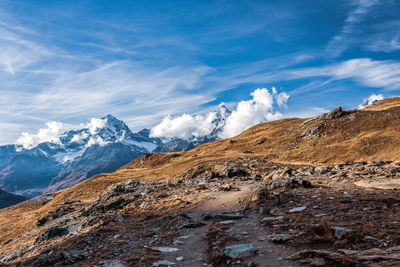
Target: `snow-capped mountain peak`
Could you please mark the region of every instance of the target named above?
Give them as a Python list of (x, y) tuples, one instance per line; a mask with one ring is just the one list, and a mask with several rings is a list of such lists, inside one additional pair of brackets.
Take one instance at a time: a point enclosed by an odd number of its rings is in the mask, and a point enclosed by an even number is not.
[(216, 139), (218, 138), (218, 134), (223, 130), (223, 128), (225, 125), (227, 117), (229, 117), (231, 115), (231, 111), (226, 107), (224, 103), (221, 103), (216, 111), (213, 112), (214, 119), (212, 120), (213, 128), (213, 129), (209, 137), (211, 139)]
[(226, 119), (232, 112), (228, 109), (224, 103), (220, 103), (222, 104), (219, 104), (218, 108), (215, 113), (221, 118), (222, 118)]
[(122, 121), (118, 119), (110, 114), (106, 116), (101, 118), (94, 118), (83, 128), (79, 130), (71, 130), (66, 132), (60, 137), (61, 143), (70, 148), (73, 148), (85, 146), (88, 147), (95, 144), (100, 145), (104, 145), (111, 142), (120, 142), (124, 140), (128, 140), (132, 138), (133, 134), (127, 125)]
[(33, 147), (26, 148), (21, 145), (0, 146), (0, 187), (10, 192), (18, 192), (27, 196), (31, 196), (68, 187), (98, 173), (113, 171), (141, 155), (153, 151), (156, 146), (162, 144), (162, 138), (150, 138), (148, 128), (134, 134), (125, 123), (109, 114), (101, 118), (93, 118), (80, 129), (67, 131), (50, 141), (42, 142)]

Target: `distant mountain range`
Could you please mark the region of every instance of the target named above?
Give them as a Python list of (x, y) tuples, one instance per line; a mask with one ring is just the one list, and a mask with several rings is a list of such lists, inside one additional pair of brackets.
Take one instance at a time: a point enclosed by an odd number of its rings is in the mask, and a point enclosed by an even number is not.
[(188, 140), (178, 139), (150, 138), (150, 129), (144, 129), (134, 134), (125, 123), (111, 115), (103, 117), (104, 126), (95, 129), (89, 128), (68, 131), (61, 135), (58, 142), (43, 142), (30, 150), (18, 145), (10, 145), (0, 146), (0, 188), (7, 192), (28, 197), (32, 197), (69, 187), (99, 173), (107, 173), (112, 172), (136, 158), (146, 153), (153, 152), (169, 152), (189, 150), (203, 143), (218, 139), (218, 134), (221, 132), (230, 111), (222, 104), (215, 113), (213, 124), (214, 128), (210, 135), (199, 138), (194, 136)]

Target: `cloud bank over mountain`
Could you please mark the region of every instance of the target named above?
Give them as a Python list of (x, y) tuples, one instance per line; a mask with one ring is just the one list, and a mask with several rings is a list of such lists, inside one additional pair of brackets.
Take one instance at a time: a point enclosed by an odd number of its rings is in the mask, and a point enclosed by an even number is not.
[[(217, 111), (210, 112), (205, 115), (196, 115), (184, 114), (180, 116), (174, 117), (167, 116), (150, 130), (150, 137), (155, 138), (159, 138), (191, 140), (198, 140), (206, 138), (218, 139), (229, 138), (239, 134), (253, 125), (286, 117), (306, 117), (325, 110), (318, 109), (311, 112), (304, 116), (300, 113), (288, 113), (282, 114), (280, 111), (287, 108), (286, 104), (290, 96), (285, 92), (277, 92), (276, 88), (272, 86), (271, 90), (264, 88), (259, 88), (250, 93), (251, 99), (238, 102), (235, 108), (232, 112), (227, 109), (224, 103), (221, 103)], [(49, 142), (60, 144), (60, 137), (69, 129), (78, 127), (68, 126), (60, 122), (52, 121), (46, 123), (47, 128), (42, 128), (36, 133), (31, 133), (23, 132), (15, 143), (26, 149), (31, 149), (44, 142)], [(71, 142), (80, 142), (86, 139), (88, 147), (95, 144), (103, 146), (108, 143), (99, 137), (95, 138), (89, 135), (94, 135), (107, 124), (107, 118), (91, 118), (88, 123), (79, 125), (79, 127), (84, 127), (86, 131), (78, 133), (72, 137)], [(361, 104), (357, 106), (358, 110), (372, 105), (384, 98), (382, 94), (372, 94), (367, 98), (365, 98)]]
[[(47, 128), (40, 128), (36, 134), (33, 133), (23, 132), (19, 138), (17, 139), (16, 144), (22, 146), (26, 149), (31, 149), (44, 142), (49, 142), (53, 143), (60, 144), (60, 136), (67, 130), (71, 129), (61, 122), (51, 121), (46, 123)], [(79, 126), (86, 128), (91, 135), (95, 135), (99, 129), (103, 128), (107, 124), (107, 119), (95, 118), (91, 118), (90, 122), (84, 125)], [(71, 142), (78, 142), (87, 138), (89, 134), (85, 132), (76, 135), (72, 138)], [(89, 146), (95, 144), (103, 145), (107, 143), (100, 139), (102, 138), (92, 139), (91, 137)]]
[(46, 123), (47, 128), (40, 128), (37, 134), (32, 134), (25, 132), (23, 132), (16, 142), (18, 145), (22, 145), (25, 149), (30, 149), (37, 146), (39, 144), (45, 142), (59, 143), (60, 142), (59, 137), (63, 128), (63, 124), (60, 122), (52, 121)]
[[(254, 125), (262, 122), (274, 120), (282, 117), (282, 114), (275, 110), (276, 107), (280, 108), (284, 107), (289, 97), (285, 92), (278, 93), (274, 87), (270, 91), (265, 88), (259, 88), (250, 93), (252, 100), (240, 101), (232, 113), (227, 115), (225, 124), (219, 134), (219, 138), (228, 138), (236, 135)], [(175, 118), (165, 117), (162, 122), (152, 128), (151, 133), (151, 137), (161, 137), (189, 139), (193, 137), (202, 137), (210, 135), (214, 128), (213, 123), (215, 119), (215, 113), (211, 112), (204, 116), (184, 114)]]

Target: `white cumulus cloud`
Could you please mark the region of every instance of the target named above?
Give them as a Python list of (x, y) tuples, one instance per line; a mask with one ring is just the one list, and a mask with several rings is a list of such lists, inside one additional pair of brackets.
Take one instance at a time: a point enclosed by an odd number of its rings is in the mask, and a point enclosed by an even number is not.
[(82, 132), (82, 133), (74, 135), (72, 139), (71, 138), (71, 142), (80, 142), (80, 141), (85, 139), (89, 137), (89, 134), (85, 133), (87, 132)]
[(165, 117), (162, 122), (151, 129), (150, 137), (167, 137), (169, 138), (176, 137), (184, 139), (189, 139), (195, 137), (202, 137), (211, 134), (213, 127), (212, 122), (214, 118), (214, 114), (210, 112), (207, 116), (203, 116), (199, 115), (193, 116), (188, 114), (184, 114), (180, 116), (175, 118)]
[(98, 137), (91, 137), (86, 145), (88, 147), (93, 146), (91, 145), (96, 145), (103, 146), (109, 143), (109, 142), (103, 140), (101, 137), (97, 136)]
[[(235, 110), (230, 115), (226, 117), (226, 121), (219, 136), (221, 138), (227, 138), (238, 134), (255, 124), (280, 118), (282, 114), (274, 111), (274, 104), (280, 107), (284, 107), (289, 97), (285, 92), (283, 92), (278, 94), (275, 88), (273, 86), (271, 94), (266, 88), (258, 89), (251, 93), (252, 99), (247, 101), (243, 101), (239, 102)], [(150, 136), (155, 137), (162, 137), (175, 138), (190, 139), (194, 137), (203, 137), (211, 134), (215, 126), (213, 123), (215, 116), (215, 112), (211, 112), (204, 116), (199, 115), (193, 116), (188, 114), (184, 114), (175, 118), (165, 117), (161, 123), (152, 128)]]
[[(41, 128), (36, 134), (32, 134), (27, 132), (23, 132), (16, 142), (17, 144), (22, 146), (26, 149), (31, 149), (44, 142), (60, 143), (60, 136), (67, 130), (72, 128), (76, 128), (76, 126), (68, 125), (69, 127), (60, 122), (52, 121), (46, 123), (47, 128)], [(71, 142), (78, 142), (87, 138), (91, 135), (96, 135), (99, 129), (104, 127), (107, 123), (107, 119), (92, 118), (89, 123), (80, 126), (87, 128), (89, 133), (83, 132), (74, 136), (71, 140)], [(92, 138), (88, 142), (88, 146), (95, 144), (104, 145), (107, 143), (100, 138)]]
[(228, 138), (239, 134), (250, 127), (256, 124), (277, 119), (283, 116), (278, 112), (274, 112), (274, 104), (276, 101), (279, 106), (283, 106), (285, 104), (289, 97), (285, 92), (277, 94), (276, 89), (272, 87), (272, 95), (266, 88), (258, 89), (251, 93), (252, 99), (247, 101), (243, 101), (239, 102), (236, 108), (232, 113), (227, 119), (225, 126), (220, 136), (222, 138)]
[(59, 138), (61, 131), (63, 128), (63, 124), (59, 122), (52, 121), (47, 123), (46, 124), (47, 128), (40, 128), (37, 134), (32, 134), (25, 132), (23, 132), (16, 142), (18, 145), (22, 145), (25, 149), (30, 149), (37, 146), (39, 144), (45, 142), (60, 143), (60, 139)]
[(87, 124), (85, 128), (88, 128), (90, 133), (91, 134), (93, 135), (97, 133), (98, 129), (102, 128), (106, 125), (107, 121), (106, 117), (105, 119), (96, 118), (92, 118), (88, 124)]
[(371, 94), (369, 97), (364, 99), (362, 104), (360, 104), (357, 108), (357, 109), (361, 109), (374, 105), (379, 101), (384, 99), (383, 95), (381, 94), (375, 95), (377, 94)]

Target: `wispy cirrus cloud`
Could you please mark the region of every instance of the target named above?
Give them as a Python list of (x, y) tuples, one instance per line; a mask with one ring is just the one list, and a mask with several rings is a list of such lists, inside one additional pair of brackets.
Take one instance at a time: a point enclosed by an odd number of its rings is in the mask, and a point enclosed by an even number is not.
[[(116, 1), (111, 4), (89, 0), (78, 4), (55, 2), (46, 4), (11, 1), (2, 1), (0, 7), (0, 123), (7, 132), (26, 131), (35, 132), (47, 122), (60, 120), (70, 124), (78, 124), (92, 117), (102, 117), (109, 112), (127, 122), (133, 130), (154, 126), (165, 116), (177, 116), (184, 113), (203, 114), (215, 108), (216, 103), (229, 102), (234, 106), (254, 89), (275, 86), (289, 93), (288, 108), (298, 107), (327, 98), (323, 93), (346, 95), (350, 92), (357, 94), (370, 94), (372, 89), (399, 90), (399, 60), (389, 55), (374, 58), (375, 54), (396, 52), (398, 45), (398, 24), (389, 23), (397, 20), (398, 6), (376, 0), (354, 0), (350, 6), (346, 2), (306, 1), (295, 2), (287, 0), (277, 2), (256, 0), (243, 1), (233, 4), (229, 1), (189, 2), (165, 2), (155, 5), (145, 1)], [(355, 54), (339, 56), (357, 45), (361, 47)], [(0, 143), (15, 141), (9, 135), (1, 134)], [(337, 25), (345, 14), (343, 27)], [(380, 13), (384, 7), (390, 7), (386, 13)], [(381, 22), (378, 15), (386, 18)]]
[(400, 50), (400, 34), (390, 38), (386, 37), (382, 37), (371, 44), (370, 44), (366, 46), (369, 50), (377, 52), (392, 52), (398, 50)]
[(358, 58), (344, 61), (326, 66), (314, 68), (307, 68), (299, 70), (293, 70), (286, 73), (293, 78), (300, 78), (318, 76), (327, 76), (336, 80), (347, 79), (351, 79), (356, 81), (362, 85), (369, 87), (383, 88), (388, 91), (400, 89), (400, 61), (386, 60), (381, 61), (368, 58)]
[(378, 24), (373, 27), (375, 32), (366, 38), (364, 46), (367, 50), (378, 52), (390, 53), (397, 50), (400, 50), (400, 34), (399, 30), (400, 24), (400, 20), (396, 19), (388, 19), (390, 20)]
[(379, 0), (353, 0), (352, 4), (354, 7), (348, 13), (344, 25), (341, 30), (339, 34), (335, 35), (332, 39), (328, 44), (325, 49), (329, 57), (337, 57), (343, 53), (347, 49), (355, 42), (359, 42), (359, 39), (354, 39), (354, 35), (356, 32), (359, 25), (366, 17), (371, 8), (372, 8), (379, 3)]
[[(135, 64), (130, 62), (119, 61), (103, 65), (86, 72), (63, 71), (54, 76), (50, 84), (34, 93), (30, 91), (3, 94), (2, 104), (4, 109), (28, 114), (47, 114), (47, 118), (54, 120), (61, 117), (69, 119), (77, 119), (83, 116), (89, 117), (93, 114), (97, 116), (103, 115), (105, 110), (126, 118), (126, 113), (135, 114), (144, 114), (151, 106), (150, 112), (159, 114), (159, 118), (170, 112), (179, 112), (182, 107), (201, 105), (213, 99), (209, 96), (189, 92), (196, 87), (201, 78), (212, 70), (208, 67), (204, 66), (186, 67), (176, 67), (158, 70), (142, 64)], [(150, 121), (145, 121), (135, 127), (149, 125)], [(181, 106), (182, 102), (186, 104)]]

